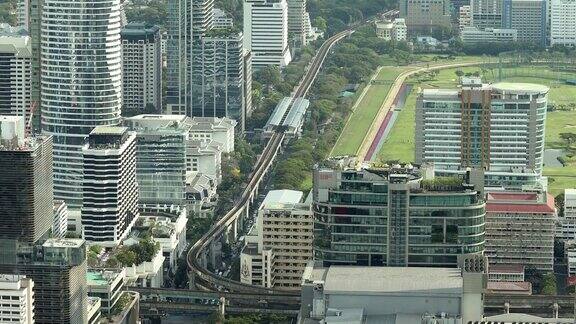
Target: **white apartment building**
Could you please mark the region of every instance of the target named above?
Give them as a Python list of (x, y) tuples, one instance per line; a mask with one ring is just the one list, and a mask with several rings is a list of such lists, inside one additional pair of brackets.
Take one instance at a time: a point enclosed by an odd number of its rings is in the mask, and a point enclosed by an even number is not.
[(263, 68), (269, 65), (274, 65), (282, 68), (288, 65), (292, 59), (288, 44), (288, 5), (286, 0), (244, 0), (244, 48), (249, 49), (252, 53), (252, 61), (253, 69), (256, 70)]
[[(416, 164), (434, 163), (437, 172), (457, 173), (468, 167), (486, 168), (486, 185), (512, 186), (511, 182), (523, 177), (531, 178), (530, 174), (538, 177), (542, 174), (544, 143), (544, 133), (547, 107), (548, 87), (541, 85), (521, 83), (507, 83), (483, 84), (479, 78), (463, 78), (461, 89), (424, 89), (417, 99), (416, 128)], [(501, 178), (490, 184), (493, 176)], [(517, 187), (529, 184), (517, 182)]]
[(64, 201), (58, 200), (54, 201), (53, 211), (54, 215), (54, 219), (52, 227), (52, 233), (53, 237), (64, 238), (66, 235), (68, 228), (68, 210), (67, 206)]
[(459, 20), (458, 18), (459, 28), (460, 32), (462, 32), (465, 27), (468, 27), (472, 25), (472, 21), (471, 6), (469, 5), (464, 5), (459, 8)]
[(401, 41), (406, 41), (407, 37), (407, 27), (404, 18), (398, 18), (393, 21), (387, 20), (379, 22), (375, 22), (376, 30), (377, 37), (381, 38), (385, 40), (389, 41), (393, 40), (398, 42)]
[(563, 216), (559, 220), (559, 226), (557, 236), (558, 237), (566, 241), (570, 240), (575, 241), (576, 239), (576, 189), (565, 189), (564, 194), (564, 201)]
[(576, 46), (576, 2), (571, 0), (549, 0), (550, 14), (550, 46), (558, 45)]
[(0, 323), (35, 324), (34, 311), (34, 283), (32, 279), (22, 275), (2, 274), (0, 276)]
[(406, 41), (407, 39), (407, 27), (406, 23), (405, 18), (398, 18), (394, 20), (393, 24), (392, 35), (392, 39), (393, 39), (398, 42), (401, 41)]
[(149, 112), (153, 111), (160, 112), (162, 105), (162, 56), (160, 27), (156, 26), (147, 26), (143, 24), (132, 23), (127, 25), (121, 31), (123, 59), (122, 57), (123, 69), (123, 112), (131, 114)]
[(283, 289), (299, 289), (306, 264), (313, 258), (312, 246), (313, 236), (313, 218), (310, 203), (302, 203), (303, 192), (288, 190), (273, 190), (268, 193), (258, 212), (257, 223), (246, 239), (246, 244), (241, 254), (241, 281), (245, 283), (261, 285), (265, 287)]
[(130, 232), (135, 221), (139, 216), (138, 203), (138, 185), (136, 179), (136, 134), (128, 131), (126, 127), (112, 127), (102, 126), (94, 129), (90, 134), (88, 142), (83, 149), (84, 162), (83, 167), (84, 171), (83, 200), (81, 211), (81, 218), (83, 230), (83, 235), (86, 241), (109, 247), (117, 246)]
[(94, 127), (117, 125), (120, 121), (122, 97), (122, 70), (121, 23), (121, 0), (44, 0), (42, 5), (41, 52), (42, 61), (41, 68), (41, 95), (42, 127), (43, 133), (53, 136), (54, 146), (54, 197), (66, 201), (69, 208), (79, 209), (82, 203), (83, 174), (82, 169), (82, 150), (86, 138)]
[(30, 85), (32, 81), (32, 62), (31, 41), (30, 37), (26, 36), (24, 30), (17, 28), (13, 28), (6, 24), (0, 24), (0, 115), (11, 115), (22, 116), (29, 122), (31, 108), (33, 104), (32, 99), (32, 89)]
[(506, 43), (513, 42), (517, 41), (517, 31), (514, 29), (499, 29), (487, 28), (483, 30), (479, 30), (478, 28), (469, 26), (465, 27), (461, 30), (461, 39), (464, 44), (491, 43)]

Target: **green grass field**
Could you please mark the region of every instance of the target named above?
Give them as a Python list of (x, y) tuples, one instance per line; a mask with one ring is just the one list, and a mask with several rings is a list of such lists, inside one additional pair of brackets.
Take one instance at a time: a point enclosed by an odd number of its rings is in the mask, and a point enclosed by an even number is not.
[(398, 115), (393, 127), (389, 135), (383, 144), (378, 156), (379, 161), (388, 161), (397, 160), (401, 162), (410, 162), (414, 161), (414, 145), (415, 130), (414, 126), (415, 114), (415, 108), (418, 89), (413, 88), (407, 98), (404, 106), (402, 110)]
[[(439, 72), (433, 80), (426, 79), (425, 75), (411, 78), (408, 82), (415, 82), (414, 88), (407, 99), (404, 109), (400, 112), (391, 132), (385, 141), (379, 154), (379, 161), (398, 160), (404, 162), (414, 161), (415, 108), (417, 93), (419, 88), (455, 88), (457, 84), (456, 69), (447, 69)], [(544, 84), (550, 87), (549, 101), (557, 105), (563, 104), (565, 105), (576, 101), (576, 86), (565, 85), (556, 78), (552, 78), (549, 71), (543, 71), (543, 77), (536, 77), (532, 76), (526, 77), (514, 76), (506, 78), (505, 81), (535, 83)], [(556, 148), (561, 146), (560, 133), (567, 132), (576, 133), (576, 111), (556, 111), (547, 113), (546, 132), (546, 148)], [(556, 195), (566, 188), (576, 188), (576, 164), (560, 168), (545, 168), (544, 175), (549, 176), (549, 189), (552, 194)], [(465, 73), (473, 73), (477, 71), (481, 72), (480, 67), (459, 68)], [(497, 75), (491, 71), (486, 71), (488, 76), (487, 81), (494, 81)]]
[(576, 188), (576, 166), (568, 166), (570, 167), (550, 168), (544, 168), (543, 174), (548, 177), (548, 191), (555, 196), (560, 193), (567, 188)]
[(351, 114), (342, 133), (337, 142), (331, 156), (346, 155), (355, 155), (378, 112), (389, 91), (392, 83), (396, 78), (405, 68), (397, 67), (383, 67), (374, 81), (384, 82), (381, 84), (372, 84), (363, 98), (356, 108)]

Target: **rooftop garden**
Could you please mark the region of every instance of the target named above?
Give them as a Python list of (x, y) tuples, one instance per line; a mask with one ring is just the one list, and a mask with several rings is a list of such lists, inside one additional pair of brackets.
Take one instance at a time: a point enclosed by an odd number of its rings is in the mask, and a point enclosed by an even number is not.
[(434, 177), (436, 178), (423, 180), (420, 182), (421, 189), (431, 191), (458, 191), (463, 189), (464, 182), (462, 178), (456, 177)]

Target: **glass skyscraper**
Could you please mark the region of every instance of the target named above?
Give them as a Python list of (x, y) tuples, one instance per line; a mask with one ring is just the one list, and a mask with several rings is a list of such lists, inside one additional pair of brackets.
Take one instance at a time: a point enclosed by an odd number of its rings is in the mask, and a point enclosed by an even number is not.
[(121, 13), (120, 0), (45, 0), (42, 8), (41, 79), (41, 94), (42, 126), (43, 132), (53, 136), (54, 146), (54, 194), (57, 199), (65, 200), (69, 207), (80, 208), (82, 201), (82, 156), (81, 149), (87, 136), (94, 127), (102, 125), (115, 125), (119, 123), (122, 99), (121, 32)]

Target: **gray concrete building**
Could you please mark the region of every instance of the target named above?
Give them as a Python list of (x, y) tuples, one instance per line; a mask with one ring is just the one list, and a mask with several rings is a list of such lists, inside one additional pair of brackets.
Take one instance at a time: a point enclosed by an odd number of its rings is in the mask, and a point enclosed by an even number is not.
[(131, 115), (143, 113), (160, 113), (162, 106), (162, 66), (161, 37), (160, 28), (157, 26), (148, 26), (144, 24), (136, 23), (125, 25), (121, 32), (122, 45), (123, 87), (123, 100), (122, 111), (123, 115)]
[(546, 46), (547, 28), (547, 0), (503, 0), (502, 24), (502, 28), (509, 29), (513, 29), (517, 30), (518, 41), (542, 46)]
[(301, 292), (302, 300), (298, 323), (305, 324), (328, 323), (346, 323), (350, 324), (375, 323), (408, 324), (437, 323), (470, 323), (483, 317), (483, 291), (487, 284), (486, 263), (484, 258), (476, 256), (460, 260), (460, 268), (372, 267), (355, 267), (333, 266), (324, 268), (310, 262), (304, 273)]

